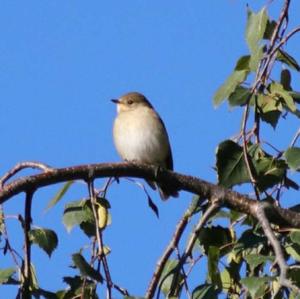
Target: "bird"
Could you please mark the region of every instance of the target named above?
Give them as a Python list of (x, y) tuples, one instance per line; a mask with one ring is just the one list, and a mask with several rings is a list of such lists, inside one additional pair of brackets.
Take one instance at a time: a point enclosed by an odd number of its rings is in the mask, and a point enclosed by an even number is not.
[[(173, 170), (173, 161), (171, 148), (167, 131), (165, 126), (161, 118), (147, 98), (142, 94), (138, 92), (129, 92), (116, 99), (111, 99), (117, 106), (117, 115), (114, 121), (113, 130), (113, 138), (116, 149), (120, 157), (124, 160), (130, 162), (136, 162), (154, 165), (164, 169)], [(178, 197), (178, 191), (171, 185), (156, 183), (151, 181), (147, 181), (150, 186), (154, 189), (158, 189), (161, 199), (166, 200), (171, 196)]]

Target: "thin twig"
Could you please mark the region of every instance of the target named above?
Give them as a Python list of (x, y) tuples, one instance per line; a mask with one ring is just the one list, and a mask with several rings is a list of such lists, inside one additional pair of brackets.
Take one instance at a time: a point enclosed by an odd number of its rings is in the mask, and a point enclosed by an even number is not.
[(290, 145), (290, 147), (294, 147), (294, 146), (296, 143), (300, 135), (300, 128), (299, 128), (294, 137)]
[[(92, 238), (91, 251), (91, 255), (90, 266), (93, 266), (94, 263), (97, 258), (96, 245), (96, 237)], [(79, 298), (84, 299), (85, 297), (85, 290), (87, 281), (87, 277), (86, 275), (83, 279), (83, 281), (81, 289), (81, 297)], [(96, 291), (97, 285), (97, 284), (96, 284), (95, 289)], [(100, 271), (97, 272), (100, 273)]]
[(281, 156), (282, 155), (282, 151), (277, 148), (267, 141), (266, 140), (262, 140), (262, 143), (267, 145), (277, 153), (277, 157)]
[(245, 108), (243, 116), (242, 125), (243, 147), (242, 145), (243, 151), (243, 155), (246, 166), (250, 180), (253, 186), (256, 196), (256, 197), (259, 201), (259, 193), (256, 186), (256, 181), (252, 172), (252, 171), (248, 155), (248, 150), (246, 134), (246, 130), (247, 122), (249, 111), (249, 102), (248, 102)]
[[(96, 190), (97, 195), (105, 198), (109, 187), (111, 186), (115, 179), (112, 177), (110, 177), (105, 183), (103, 188), (98, 190)], [(130, 295), (128, 291), (124, 288), (123, 288), (111, 281), (112, 287), (113, 288), (120, 292), (123, 296), (128, 296)], [(95, 239), (93, 243), (92, 256), (95, 256)], [(100, 270), (100, 264), (99, 262), (98, 267)], [(103, 247), (102, 250), (103, 252)]]
[[(6, 224), (6, 218), (4, 215), (3, 205), (0, 205), (0, 211), (2, 219), (1, 218), (2, 224), (1, 222), (2, 227), (1, 229), (1, 233), (3, 236), (5, 241), (5, 245), (6, 249), (10, 254), (15, 264), (18, 269), (21, 269), (21, 267), (18, 261), (17, 256), (20, 258), (19, 254), (13, 249), (10, 243), (8, 232)], [(18, 219), (16, 215), (14, 219)]]
[(121, 287), (114, 283), (113, 283), (112, 287), (116, 289), (118, 291), (124, 296), (130, 296), (129, 292), (125, 289)]
[(102, 188), (100, 189), (95, 189), (97, 194), (98, 195), (105, 198), (107, 192), (109, 187), (110, 187), (115, 180), (113, 177), (109, 177)]
[(83, 279), (83, 282), (81, 288), (81, 292), (80, 299), (84, 299), (85, 297), (85, 293), (87, 278), (87, 277), (86, 275)]
[(89, 181), (88, 184), (89, 193), (91, 201), (91, 204), (93, 212), (95, 223), (96, 236), (97, 240), (98, 248), (98, 257), (102, 262), (105, 275), (106, 279), (107, 289), (107, 299), (111, 299), (112, 297), (112, 289), (113, 285), (106, 257), (104, 250), (103, 240), (102, 237), (102, 233), (99, 228), (98, 225), (99, 221), (98, 214), (96, 208), (97, 202), (95, 194), (94, 186), (93, 181)]
[(189, 275), (192, 271), (196, 264), (200, 261), (203, 256), (203, 254), (201, 254), (196, 258), (194, 258), (190, 259), (190, 266), (187, 272), (186, 273), (187, 276), (189, 276)]
[[(183, 265), (181, 265), (181, 269), (183, 276), (183, 282), (186, 292), (187, 297), (190, 299), (192, 298), (189, 288), (187, 280), (188, 276), (188, 275), (185, 270)], [(181, 258), (180, 251), (179, 253), (179, 249), (177, 246), (176, 250), (177, 258), (179, 261)]]
[(26, 161), (28, 162), (23, 162), (19, 163), (6, 173), (4, 175), (0, 180), (0, 190), (1, 190), (3, 186), (9, 179), (22, 170), (26, 168), (40, 169), (41, 170), (45, 172), (50, 171), (53, 169), (47, 165), (43, 163), (38, 162)]
[[(288, 11), (290, 3), (290, 0), (285, 0), (285, 2), (280, 14), (279, 18), (274, 29), (270, 42), (265, 61), (264, 62), (264, 66), (259, 75), (256, 82), (258, 83), (257, 86), (265, 83), (270, 74), (271, 69), (273, 64), (275, 60), (273, 56), (279, 48), (282, 45), (278, 46), (279, 45), (275, 46), (276, 42), (279, 37), (280, 33), (280, 30), (283, 24), (284, 20), (288, 20)], [(284, 27), (282, 33), (283, 34), (284, 34), (286, 27)]]
[(271, 44), (271, 50), (272, 48), (276, 42), (277, 39), (279, 35), (280, 29), (285, 19), (287, 18), (289, 6), (290, 4), (290, 0), (285, 0), (285, 2), (280, 14), (278, 21), (274, 29), (270, 44)]
[[(284, 180), (282, 180), (277, 188), (276, 196), (275, 197), (277, 201), (278, 202), (279, 202), (281, 194), (281, 191), (284, 186)], [(291, 142), (290, 147), (293, 147), (297, 141), (300, 135), (300, 128), (299, 128)], [(282, 155), (282, 152), (278, 153), (280, 154), (281, 153)]]
[(156, 269), (155, 270), (153, 274), (146, 293), (144, 298), (153, 298), (157, 288), (161, 275), (166, 264), (169, 258), (174, 251), (177, 247), (179, 243), (181, 237), (190, 219), (201, 200), (200, 197), (196, 205), (192, 202), (185, 212), (183, 216), (180, 220), (176, 226), (175, 232), (174, 233), (168, 245), (163, 254), (157, 263)]
[[(201, 230), (214, 213), (220, 208), (222, 202), (223, 200), (221, 195), (220, 197), (216, 197), (210, 200), (210, 204), (211, 203), (207, 209), (199, 220), (192, 233), (189, 240), (184, 252), (179, 260), (177, 267), (179, 269), (183, 269), (184, 266), (187, 261), (188, 258), (192, 256), (192, 252), (196, 241), (198, 238), (199, 234)], [(172, 294), (170, 295), (174, 295), (176, 294)]]
[(32, 282), (31, 271), (31, 246), (30, 235), (29, 235), (31, 227), (31, 220), (32, 222), (31, 213), (32, 200), (34, 192), (35, 191), (27, 191), (26, 193), (24, 217), (24, 224), (23, 228), (24, 232), (24, 267), (23, 276), (24, 274), (23, 292), (24, 298), (31, 298), (30, 291), (30, 287)]
[[(252, 86), (250, 94), (248, 98), (243, 117), (242, 126), (243, 146), (243, 150), (244, 160), (247, 168), (251, 183), (252, 183), (257, 198), (259, 201), (259, 192), (256, 185), (256, 181), (254, 177), (250, 166), (250, 162), (248, 156), (246, 135), (246, 131), (249, 109), (249, 103), (250, 99), (257, 91), (260, 86), (263, 86), (269, 77), (272, 66), (275, 61), (274, 55), (282, 45), (286, 43), (288, 39), (300, 30), (300, 27), (297, 27), (283, 38), (282, 37), (284, 34), (287, 27), (288, 19), (288, 11), (290, 3), (290, 0), (286, 0), (282, 9), (277, 23), (273, 32), (267, 52), (260, 62), (256, 76), (254, 84)], [(257, 138), (257, 142), (259, 142), (259, 118), (256, 110), (255, 112), (256, 134)], [(281, 38), (280, 42), (276, 45), (277, 38)], [(285, 19), (286, 21), (285, 25), (280, 33)]]
[(183, 265), (191, 254), (200, 231), (209, 219), (220, 207), (223, 199), (221, 198), (215, 197), (217, 198), (214, 198), (210, 201), (211, 203), (200, 219), (193, 231), (190, 238), (185, 250), (180, 260), (180, 264)]
[(283, 286), (284, 286), (293, 290), (298, 293), (300, 293), (300, 289), (296, 286), (292, 284), (290, 280), (287, 277), (287, 275), (288, 265), (286, 264), (284, 254), (279, 241), (277, 239), (265, 214), (265, 210), (268, 206), (268, 203), (264, 202), (257, 202), (255, 207), (256, 217), (261, 225), (265, 235), (268, 239), (272, 246), (276, 257), (276, 261), (279, 267), (280, 271), (279, 283)]
[(273, 56), (279, 48), (285, 44), (293, 35), (300, 31), (300, 26), (299, 26), (295, 28), (286, 35), (279, 43), (275, 46), (270, 54), (270, 56)]

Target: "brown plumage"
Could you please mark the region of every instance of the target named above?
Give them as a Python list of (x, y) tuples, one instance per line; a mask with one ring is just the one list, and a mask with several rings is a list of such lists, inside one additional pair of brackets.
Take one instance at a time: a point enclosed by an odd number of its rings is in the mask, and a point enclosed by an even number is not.
[[(167, 132), (163, 122), (151, 104), (144, 95), (137, 92), (131, 92), (121, 96), (118, 100), (111, 100), (117, 104), (117, 111), (118, 113), (114, 123), (113, 133), (115, 145), (118, 152), (122, 159), (129, 161), (135, 161), (154, 165), (168, 169), (173, 171), (173, 162), (171, 149)], [(178, 193), (172, 186), (162, 185), (151, 182), (149, 182), (149, 185), (154, 188), (157, 186), (162, 199), (165, 200), (170, 196), (178, 197)]]

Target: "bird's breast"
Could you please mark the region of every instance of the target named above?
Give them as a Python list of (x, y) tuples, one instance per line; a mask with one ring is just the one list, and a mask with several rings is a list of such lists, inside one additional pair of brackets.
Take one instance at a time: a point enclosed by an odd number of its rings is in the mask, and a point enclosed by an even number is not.
[(165, 166), (165, 162), (168, 154), (169, 154), (169, 142), (167, 134), (164, 127), (159, 118), (153, 110), (148, 109), (137, 109), (134, 111), (119, 113), (115, 121), (113, 131), (115, 144), (118, 152), (122, 159), (129, 160), (133, 160), (144, 163), (155, 164)]

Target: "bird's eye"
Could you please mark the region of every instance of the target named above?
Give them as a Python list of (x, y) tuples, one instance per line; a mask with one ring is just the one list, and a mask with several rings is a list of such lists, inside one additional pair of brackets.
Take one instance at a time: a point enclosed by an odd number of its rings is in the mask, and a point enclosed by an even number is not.
[(133, 101), (131, 100), (129, 100), (127, 101), (128, 105), (132, 105), (133, 103)]

